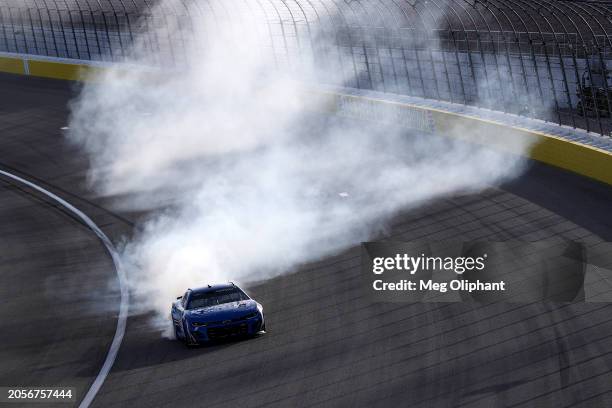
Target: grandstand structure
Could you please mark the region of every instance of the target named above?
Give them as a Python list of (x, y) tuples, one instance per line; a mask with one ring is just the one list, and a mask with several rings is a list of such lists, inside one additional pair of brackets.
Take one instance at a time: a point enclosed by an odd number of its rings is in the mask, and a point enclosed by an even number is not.
[(160, 2), (152, 0), (0, 0), (0, 52), (96, 61), (122, 61), (130, 52), (135, 41), (152, 57), (152, 64), (179, 67), (189, 63), (187, 50), (194, 38), (193, 31), (203, 18), (207, 24), (204, 39), (215, 35), (215, 26), (230, 22), (238, 23), (254, 18), (266, 24), (256, 26), (262, 47), (271, 50), (278, 69), (299, 70), (303, 64), (323, 66), (332, 64), (340, 78), (317, 78), (324, 84), (385, 92), (469, 105), (540, 119), (609, 136), (612, 129), (612, 4), (605, 1), (521, 0), (169, 0)]

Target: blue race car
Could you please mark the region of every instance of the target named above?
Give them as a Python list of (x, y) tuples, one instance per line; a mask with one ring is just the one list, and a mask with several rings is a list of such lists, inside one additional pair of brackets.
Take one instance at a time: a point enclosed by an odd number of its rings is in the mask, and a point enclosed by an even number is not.
[(172, 304), (171, 314), (176, 338), (184, 341), (188, 347), (212, 340), (218, 340), (236, 336), (254, 336), (265, 332), (266, 328), (262, 306), (250, 297), (234, 283), (220, 284), (194, 289), (189, 289)]

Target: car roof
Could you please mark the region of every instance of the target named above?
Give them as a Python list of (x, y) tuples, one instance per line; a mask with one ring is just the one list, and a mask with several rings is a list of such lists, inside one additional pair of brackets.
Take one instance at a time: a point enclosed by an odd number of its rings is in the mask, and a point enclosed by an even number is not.
[(221, 289), (225, 289), (234, 287), (238, 287), (235, 284), (231, 283), (224, 283), (220, 284), (214, 284), (202, 287), (190, 289), (192, 293), (203, 293), (211, 291), (213, 291)]

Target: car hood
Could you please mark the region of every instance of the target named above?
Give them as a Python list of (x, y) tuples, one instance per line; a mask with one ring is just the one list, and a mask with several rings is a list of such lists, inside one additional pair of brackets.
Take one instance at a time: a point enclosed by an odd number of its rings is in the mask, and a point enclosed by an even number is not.
[(257, 310), (257, 303), (252, 299), (247, 300), (222, 304), (199, 309), (189, 310), (188, 315), (191, 320), (203, 322), (218, 321), (236, 319), (253, 312)]

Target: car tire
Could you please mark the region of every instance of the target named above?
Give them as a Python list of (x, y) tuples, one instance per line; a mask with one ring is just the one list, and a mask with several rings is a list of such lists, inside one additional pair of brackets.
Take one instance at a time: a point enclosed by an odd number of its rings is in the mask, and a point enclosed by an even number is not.
[(176, 341), (177, 340), (181, 340), (181, 338), (179, 334), (178, 326), (173, 322), (173, 327)]
[(191, 343), (187, 334), (187, 330), (185, 325), (183, 322), (183, 326), (184, 340), (183, 338), (184, 343), (187, 348), (191, 348), (197, 346), (197, 344)]

